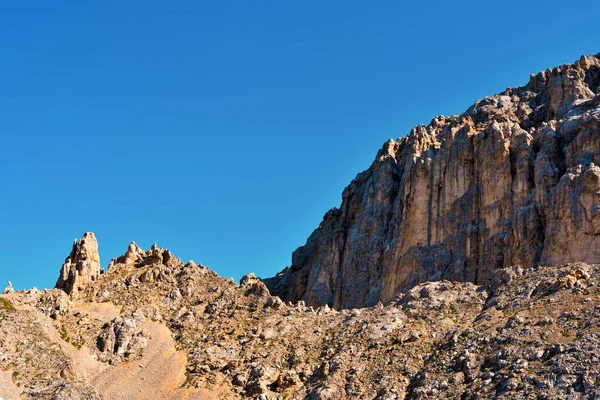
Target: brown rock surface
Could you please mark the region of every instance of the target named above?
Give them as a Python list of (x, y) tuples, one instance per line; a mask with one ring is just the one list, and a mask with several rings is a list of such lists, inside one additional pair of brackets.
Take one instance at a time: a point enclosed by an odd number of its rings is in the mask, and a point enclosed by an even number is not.
[(60, 275), (55, 288), (64, 290), (68, 294), (75, 292), (79, 292), (85, 289), (89, 283), (95, 281), (101, 274), (100, 260), (97, 241), (93, 233), (87, 231), (79, 241), (75, 240), (70, 254), (66, 259), (61, 269)]
[(180, 262), (167, 251), (154, 246), (133, 263), (117, 263), (74, 297), (61, 290), (19, 291), (0, 296), (0, 372), (0, 395), (8, 399), (127, 399), (131, 400), (162, 399), (377, 399), (574, 398), (598, 398), (600, 311), (600, 266), (582, 263), (526, 269), (517, 267), (495, 269), (490, 286), (443, 280), (418, 284), (405, 293), (399, 293), (385, 306), (337, 311), (325, 306), (315, 309), (302, 303), (284, 305), (279, 298), (271, 296), (265, 285), (252, 274), (245, 276), (239, 286), (201, 265)]
[(429, 280), (447, 279), (486, 284), (497, 269), (512, 266), (556, 265), (578, 261), (600, 263), (600, 78), (600, 60), (599, 56), (583, 57), (572, 65), (565, 65), (531, 76), (528, 84), (478, 101), (461, 116), (435, 117), (429, 125), (415, 127), (408, 137), (386, 142), (370, 168), (359, 174), (343, 193), (341, 207), (330, 210), (305, 244), (294, 252), (291, 265), (275, 277), (264, 280), (271, 292), (286, 301), (304, 300), (309, 305), (329, 305), (339, 309), (373, 305), (380, 301), (387, 302), (397, 293)]

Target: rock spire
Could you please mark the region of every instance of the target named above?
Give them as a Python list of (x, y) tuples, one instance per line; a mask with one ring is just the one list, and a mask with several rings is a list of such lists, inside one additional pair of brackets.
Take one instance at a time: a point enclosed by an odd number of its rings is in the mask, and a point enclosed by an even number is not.
[(101, 273), (100, 260), (97, 240), (92, 232), (86, 232), (78, 242), (75, 238), (70, 255), (66, 259), (61, 269), (60, 275), (55, 287), (63, 290), (68, 294), (84, 290), (87, 285), (96, 280)]

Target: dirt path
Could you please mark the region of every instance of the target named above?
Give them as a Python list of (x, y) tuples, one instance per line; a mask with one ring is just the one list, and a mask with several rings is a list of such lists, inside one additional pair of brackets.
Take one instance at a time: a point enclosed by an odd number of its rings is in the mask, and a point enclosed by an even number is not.
[(93, 318), (99, 319), (107, 322), (119, 316), (120, 314), (120, 309), (113, 304), (109, 302), (103, 303), (89, 303), (77, 304), (77, 309), (88, 314)]
[(19, 395), (21, 391), (17, 387), (12, 380), (11, 371), (0, 371), (0, 399), (7, 400), (16, 400), (20, 399)]

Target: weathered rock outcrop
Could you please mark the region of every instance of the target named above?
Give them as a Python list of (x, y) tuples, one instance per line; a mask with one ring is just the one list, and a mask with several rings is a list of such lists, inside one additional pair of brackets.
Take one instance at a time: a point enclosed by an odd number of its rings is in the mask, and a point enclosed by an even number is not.
[(310, 305), (328, 304), (338, 308), (357, 307), (389, 301), (398, 291), (408, 289), (423, 281), (445, 279), (485, 283), (493, 277), (495, 269), (512, 266), (554, 265), (579, 261), (600, 263), (600, 54), (530, 76), (528, 84), (478, 101), (461, 116), (435, 117), (428, 126), (417, 126), (407, 137), (385, 143), (370, 168), (359, 174), (343, 193), (341, 207), (330, 210), (305, 244), (294, 252), (291, 266), (272, 278), (264, 280), (271, 292), (287, 301), (303, 300)]
[(133, 318), (124, 319), (120, 318), (116, 318), (110, 322), (104, 325), (100, 334), (97, 339), (97, 347), (101, 354), (99, 358), (100, 360), (114, 364), (124, 361), (135, 360), (141, 358), (144, 354), (147, 346), (148, 338), (148, 333), (138, 328), (140, 321)]
[(63, 290), (68, 294), (81, 291), (91, 282), (95, 281), (101, 273), (100, 260), (97, 241), (93, 233), (86, 232), (79, 242), (75, 240), (70, 254), (66, 259), (61, 269), (60, 275), (55, 287)]
[(2, 293), (5, 294), (14, 293), (14, 289), (11, 282), (9, 280), (7, 286)]
[(108, 272), (121, 268), (125, 266), (132, 265), (137, 268), (150, 265), (162, 265), (166, 268), (181, 263), (180, 259), (173, 256), (169, 249), (163, 249), (158, 247), (155, 242), (151, 247), (151, 249), (146, 251), (139, 247), (135, 242), (131, 242), (128, 247), (127, 251), (124, 255), (117, 258), (112, 258), (109, 264)]

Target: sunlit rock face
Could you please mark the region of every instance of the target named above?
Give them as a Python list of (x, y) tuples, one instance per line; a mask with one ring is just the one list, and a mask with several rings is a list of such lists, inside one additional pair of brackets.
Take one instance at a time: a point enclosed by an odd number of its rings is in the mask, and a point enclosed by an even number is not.
[(86, 232), (79, 241), (75, 240), (70, 254), (66, 259), (63, 265), (57, 282), (55, 288), (64, 290), (68, 294), (75, 292), (83, 291), (89, 284), (97, 279), (101, 272), (99, 252), (98, 251), (98, 242), (92, 232)]
[(359, 174), (343, 192), (341, 207), (330, 210), (305, 244), (294, 252), (291, 265), (275, 277), (264, 280), (270, 291), (287, 301), (303, 300), (309, 305), (328, 305), (338, 308), (362, 307), (388, 301), (397, 293), (424, 281), (444, 279), (486, 283), (498, 268), (513, 266), (554, 265), (577, 261), (600, 264), (600, 55), (583, 57), (572, 65), (565, 65), (532, 75), (527, 84), (478, 101), (460, 116), (435, 117), (429, 125), (416, 126), (407, 137), (386, 142), (369, 169)]

